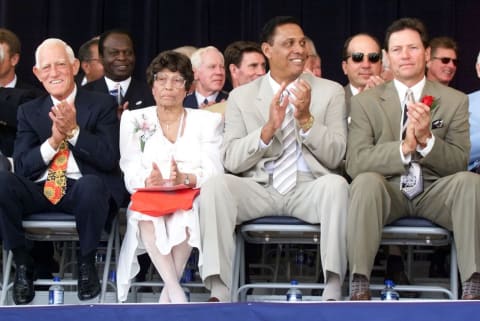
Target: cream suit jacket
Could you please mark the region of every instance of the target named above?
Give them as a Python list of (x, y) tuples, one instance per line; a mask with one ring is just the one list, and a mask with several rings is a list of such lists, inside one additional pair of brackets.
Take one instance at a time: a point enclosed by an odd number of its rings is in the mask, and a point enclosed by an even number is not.
[[(393, 82), (388, 82), (352, 97), (351, 104), (351, 121), (348, 139), (346, 171), (353, 178), (364, 172), (378, 172), (390, 180), (399, 180), (400, 175), (404, 173), (407, 167), (402, 163), (400, 153), (400, 122), (402, 110), (401, 104)], [(433, 96), (437, 105), (432, 112), (432, 119), (431, 130), (436, 139), (432, 151), (425, 157), (420, 157), (419, 163), (422, 167), (425, 183), (461, 171), (466, 170), (470, 152), (468, 97), (463, 93), (435, 82), (427, 81), (424, 88), (421, 97), (428, 95)]]
[[(237, 175), (251, 178), (260, 183), (264, 184), (268, 182), (268, 174), (265, 168), (265, 163), (279, 158), (282, 151), (281, 131), (278, 130), (270, 145), (264, 149), (260, 149), (260, 140), (261, 130), (269, 118), (269, 109), (274, 93), (269, 82), (269, 73), (243, 86), (238, 87), (232, 91), (227, 102), (224, 139), (222, 147), (222, 157), (225, 169), (230, 172)], [(296, 127), (297, 139), (303, 155), (314, 177), (318, 177), (336, 170), (343, 158), (346, 150), (346, 140), (347, 134), (345, 100), (344, 90), (342, 86), (332, 81), (320, 78), (305, 73), (299, 76), (311, 85), (311, 98), (310, 111), (315, 119), (313, 126), (305, 139), (300, 137), (298, 123)]]

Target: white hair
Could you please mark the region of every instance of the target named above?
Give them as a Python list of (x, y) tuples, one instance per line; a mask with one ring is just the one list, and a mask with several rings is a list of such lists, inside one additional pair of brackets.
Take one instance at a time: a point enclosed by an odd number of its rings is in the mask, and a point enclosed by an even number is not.
[(39, 61), (39, 52), (45, 47), (53, 45), (59, 45), (64, 46), (66, 52), (70, 63), (73, 63), (75, 60), (75, 56), (73, 51), (71, 47), (66, 43), (62, 40), (57, 38), (49, 38), (45, 40), (37, 47), (37, 48), (35, 52), (35, 58), (36, 64), (34, 65), (38, 68), (40, 68)]
[(200, 48), (193, 53), (190, 59), (191, 59), (192, 67), (194, 69), (198, 69), (202, 64), (202, 58), (204, 54), (205, 53), (209, 51), (216, 51), (221, 57), (223, 62), (224, 58), (223, 55), (216, 47), (212, 46), (208, 46), (206, 47)]
[(193, 46), (183, 46), (173, 49), (173, 51), (183, 54), (190, 58), (191, 58), (194, 52), (198, 50), (199, 49)]
[(480, 64), (480, 51), (479, 54), (478, 54), (476, 63), (479, 64)]
[(0, 47), (0, 62), (3, 62), (5, 56), (4, 52), (4, 48), (2, 47)]

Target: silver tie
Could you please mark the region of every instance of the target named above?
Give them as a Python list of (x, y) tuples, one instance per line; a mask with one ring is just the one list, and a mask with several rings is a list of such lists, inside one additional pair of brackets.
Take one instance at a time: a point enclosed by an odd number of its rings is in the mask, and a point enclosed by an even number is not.
[(296, 185), (297, 171), (297, 146), (295, 134), (295, 126), (293, 114), (293, 106), (288, 106), (284, 121), (282, 125), (282, 139), (283, 151), (281, 157), (275, 161), (273, 175), (273, 186), (280, 194), (285, 194), (289, 191)]
[[(413, 160), (409, 165), (408, 172), (402, 175), (400, 179), (400, 188), (403, 194), (410, 200), (414, 198), (423, 192), (423, 179), (422, 170), (420, 164), (414, 159), (414, 155), (412, 155)], [(404, 137), (406, 132), (406, 128), (408, 124), (407, 111), (407, 104), (415, 102), (414, 98), (413, 93), (409, 88), (406, 93), (406, 96), (404, 104), (401, 134), (402, 140)]]

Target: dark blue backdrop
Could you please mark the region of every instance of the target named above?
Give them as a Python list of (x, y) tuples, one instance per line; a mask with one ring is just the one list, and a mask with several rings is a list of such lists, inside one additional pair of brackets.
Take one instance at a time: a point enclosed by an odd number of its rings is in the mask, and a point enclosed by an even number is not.
[(305, 33), (313, 39), (322, 57), (324, 77), (343, 83), (347, 82), (341, 70), (341, 50), (345, 39), (354, 33), (363, 32), (372, 33), (383, 41), (384, 30), (395, 19), (406, 16), (418, 17), (426, 23), (431, 36), (447, 35), (456, 39), (460, 47), (460, 63), (453, 86), (468, 93), (480, 88), (480, 83), (474, 71), (474, 65), (480, 46), (480, 1), (472, 0), (235, 0), (80, 0), (0, 0), (0, 26), (9, 28), (19, 35), (23, 43), (23, 54), (18, 71), (24, 77), (34, 80), (31, 70), (34, 62), (33, 52), (40, 42), (48, 37), (58, 37), (68, 42), (76, 52), (83, 42), (107, 29), (121, 27), (130, 29), (136, 42), (137, 57), (136, 78), (144, 78), (145, 67), (158, 52), (183, 45), (205, 46), (212, 44), (223, 50), (229, 43), (240, 39), (257, 41), (260, 29), (266, 20), (276, 15), (293, 15), (301, 20)]

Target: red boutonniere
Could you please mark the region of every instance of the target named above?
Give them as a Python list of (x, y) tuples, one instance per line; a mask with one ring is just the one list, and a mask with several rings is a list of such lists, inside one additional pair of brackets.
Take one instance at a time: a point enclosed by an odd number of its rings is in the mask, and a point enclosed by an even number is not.
[(427, 95), (422, 98), (421, 97), (421, 102), (426, 105), (430, 108), (430, 111), (437, 107), (438, 103), (436, 99), (433, 96)]

